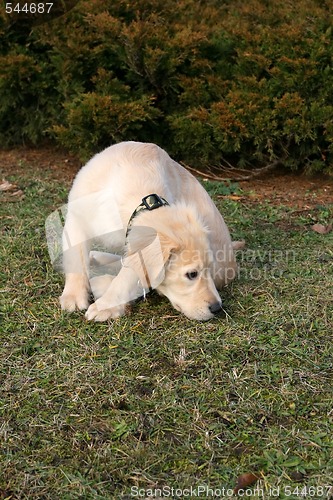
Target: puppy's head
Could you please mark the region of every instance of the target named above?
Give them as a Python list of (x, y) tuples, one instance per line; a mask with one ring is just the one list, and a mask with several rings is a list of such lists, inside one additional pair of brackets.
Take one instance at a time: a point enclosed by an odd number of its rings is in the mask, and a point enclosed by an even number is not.
[(126, 249), (125, 265), (134, 269), (144, 288), (154, 288), (161, 294), (166, 296), (175, 308), (183, 313), (190, 319), (203, 320), (208, 320), (221, 310), (221, 300), (215, 286), (211, 273), (212, 257), (209, 245), (207, 230), (195, 210), (179, 203), (178, 205), (162, 207), (152, 212), (143, 212), (137, 217), (129, 234)]

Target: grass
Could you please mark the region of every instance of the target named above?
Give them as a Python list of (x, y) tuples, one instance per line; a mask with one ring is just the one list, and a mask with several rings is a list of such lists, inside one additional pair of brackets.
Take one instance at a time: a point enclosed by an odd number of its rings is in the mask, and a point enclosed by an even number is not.
[(191, 321), (174, 311), (167, 301), (153, 294), (134, 308), (132, 315), (104, 324), (86, 323), (81, 313), (65, 314), (60, 311), (58, 301), (63, 279), (50, 265), (44, 231), (45, 218), (66, 200), (68, 183), (56, 181), (51, 172), (34, 170), (28, 164), (14, 175), (6, 174), (7, 179), (16, 182), (24, 192), (24, 198), (14, 202), (5, 197), (1, 241), (2, 315), (0, 360), (0, 499), (80, 499), (148, 498), (158, 489), (175, 488), (172, 498), (181, 498), (181, 490), (206, 486), (230, 499), (238, 477), (245, 473), (259, 475), (258, 483), (249, 486), (248, 498), (328, 498), (333, 495), (332, 423), (333, 233), (319, 235), (309, 229), (314, 220), (327, 224), (332, 217), (333, 206), (315, 207), (306, 214), (295, 212), (290, 208), (263, 203), (244, 203), (230, 199), (215, 198), (236, 238), (246, 238), (248, 249), (239, 254), (240, 276), (223, 294), (227, 315), (206, 323)]

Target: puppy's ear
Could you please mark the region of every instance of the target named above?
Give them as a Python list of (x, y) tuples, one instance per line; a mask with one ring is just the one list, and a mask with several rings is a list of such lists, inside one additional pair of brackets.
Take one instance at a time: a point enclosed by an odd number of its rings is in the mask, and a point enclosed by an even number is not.
[(136, 273), (144, 288), (155, 288), (164, 280), (165, 274), (165, 264), (169, 258), (172, 251), (177, 248), (177, 244), (169, 237), (159, 233), (154, 229), (150, 227), (141, 226), (134, 226), (131, 230), (128, 236), (126, 246), (126, 252), (123, 265), (132, 268)]

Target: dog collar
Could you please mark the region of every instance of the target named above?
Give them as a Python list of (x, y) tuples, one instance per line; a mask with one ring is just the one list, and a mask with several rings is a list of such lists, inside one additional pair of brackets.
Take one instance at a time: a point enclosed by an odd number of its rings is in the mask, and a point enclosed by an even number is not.
[[(135, 210), (132, 214), (130, 218), (127, 226), (126, 239), (131, 228), (134, 218), (142, 211), (146, 210), (150, 211), (154, 210), (163, 206), (169, 206), (169, 203), (165, 199), (161, 197), (156, 194), (150, 194), (143, 198), (141, 203)], [(146, 295), (146, 291), (142, 286), (143, 292), (143, 300), (145, 300)], [(150, 285), (148, 291), (150, 293), (153, 289)]]
[(143, 198), (141, 203), (135, 210), (132, 214), (130, 218), (127, 226), (126, 237), (127, 238), (129, 231), (131, 228), (133, 221), (133, 220), (137, 215), (139, 213), (142, 211), (146, 210), (150, 211), (154, 210), (163, 206), (169, 206), (169, 204), (165, 199), (161, 197), (156, 194), (150, 194)]

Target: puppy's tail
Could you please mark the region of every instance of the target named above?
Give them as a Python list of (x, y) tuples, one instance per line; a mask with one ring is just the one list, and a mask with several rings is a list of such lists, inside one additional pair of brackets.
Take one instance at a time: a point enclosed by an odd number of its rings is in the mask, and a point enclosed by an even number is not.
[(244, 248), (246, 243), (245, 244), (245, 240), (240, 240), (242, 241), (233, 241), (232, 244), (233, 250), (239, 250)]

